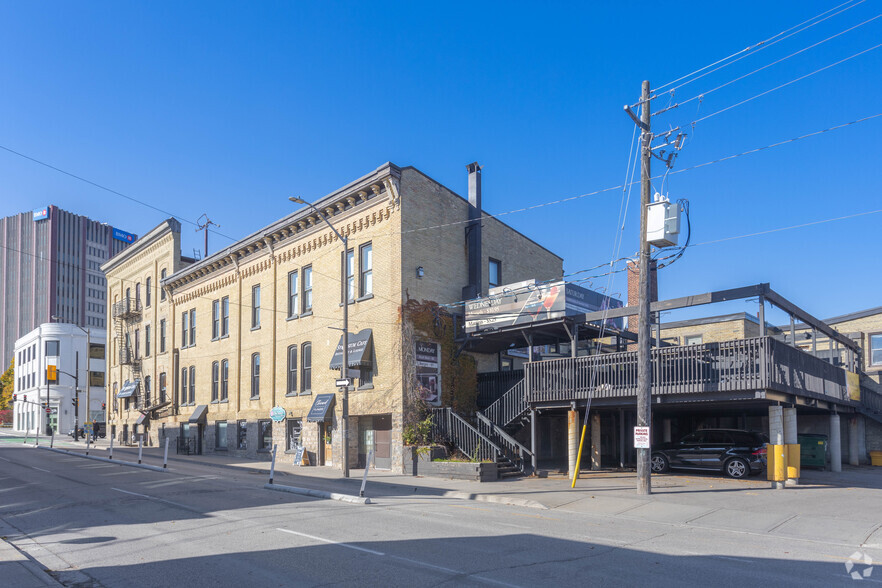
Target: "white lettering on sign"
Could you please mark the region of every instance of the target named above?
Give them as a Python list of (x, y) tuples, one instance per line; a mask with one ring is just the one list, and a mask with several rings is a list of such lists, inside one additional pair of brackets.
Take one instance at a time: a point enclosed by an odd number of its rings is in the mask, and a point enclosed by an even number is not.
[(634, 426), (634, 447), (638, 449), (650, 449), (650, 427), (646, 426)]

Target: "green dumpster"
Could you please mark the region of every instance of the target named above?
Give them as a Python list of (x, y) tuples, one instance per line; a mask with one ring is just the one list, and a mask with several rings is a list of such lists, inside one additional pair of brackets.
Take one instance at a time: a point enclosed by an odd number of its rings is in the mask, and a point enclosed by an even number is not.
[(817, 467), (822, 468), (826, 467), (827, 440), (827, 436), (822, 434), (800, 434), (797, 438), (800, 448), (800, 459), (802, 467)]

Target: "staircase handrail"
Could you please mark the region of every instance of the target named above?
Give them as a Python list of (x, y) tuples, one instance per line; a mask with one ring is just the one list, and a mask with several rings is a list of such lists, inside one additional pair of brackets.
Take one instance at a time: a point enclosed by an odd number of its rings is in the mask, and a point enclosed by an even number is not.
[(527, 462), (526, 456), (532, 457), (532, 452), (525, 446), (512, 437), (501, 428), (480, 412), (477, 412), (476, 415), (479, 425), (482, 424), (490, 429), (492, 435), (496, 435), (500, 441), (499, 445), (504, 456), (517, 466), (523, 472)]
[(483, 412), (493, 423), (500, 427), (505, 427), (512, 423), (526, 411), (528, 407), (526, 399), (525, 386), (525, 379), (522, 379), (498, 399), (486, 408)]
[(504, 453), (500, 447), (449, 407), (433, 409), (432, 429), (435, 434), (439, 433), (458, 448), (463, 453), (473, 458), (496, 462), (499, 455)]

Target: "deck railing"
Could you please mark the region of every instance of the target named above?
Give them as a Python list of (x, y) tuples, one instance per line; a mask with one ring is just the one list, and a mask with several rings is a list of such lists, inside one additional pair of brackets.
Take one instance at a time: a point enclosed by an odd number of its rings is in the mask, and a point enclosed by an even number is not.
[(502, 396), (516, 384), (523, 379), (524, 375), (523, 369), (518, 370), (502, 371), (477, 374), (477, 405), (479, 409), (484, 408), (490, 405)]
[[(840, 400), (846, 399), (844, 370), (810, 354), (769, 337), (758, 337), (721, 342), (651, 349), (651, 390), (653, 395), (695, 394), (699, 393), (769, 389), (790, 393), (828, 396)], [(637, 351), (606, 354), (526, 363), (525, 369), (526, 398), (529, 402), (566, 401), (593, 398), (631, 397), (636, 395), (637, 379)]]

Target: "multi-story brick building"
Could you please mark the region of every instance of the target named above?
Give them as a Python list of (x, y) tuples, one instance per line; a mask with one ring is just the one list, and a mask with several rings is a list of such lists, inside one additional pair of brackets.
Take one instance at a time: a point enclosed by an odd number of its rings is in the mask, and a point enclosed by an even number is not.
[[(302, 443), (312, 463), (340, 465), (341, 392), (335, 387), (341, 361), (333, 355), (340, 346), (343, 302), (342, 279), (345, 270), (349, 301), (350, 372), (354, 380), (349, 390), (349, 466), (362, 464), (367, 453), (374, 450), (378, 467), (402, 468), (404, 405), (415, 376), (407, 358), (421, 359), (426, 384), (444, 405), (451, 401), (440, 372), (426, 376), (434, 362), (424, 354), (436, 353), (441, 364), (440, 343), (432, 333), (416, 333), (424, 345), (415, 354), (402, 309), (410, 299), (452, 303), (502, 283), (532, 278), (555, 279), (562, 275), (562, 259), (496, 219), (481, 214), (479, 165), (469, 165), (470, 194), (468, 201), (412, 167), (401, 168), (388, 163), (313, 203), (332, 226), (349, 240), (345, 259), (341, 242), (316, 211), (305, 207), (199, 262), (180, 257), (179, 224), (167, 220), (103, 266), (108, 278), (108, 341), (112, 341), (107, 380), (110, 431), (125, 440), (142, 433), (152, 444), (171, 437), (181, 449), (206, 452), (227, 451), (258, 458), (275, 444), (289, 452)], [(331, 400), (328, 414), (309, 419), (311, 408)]]

